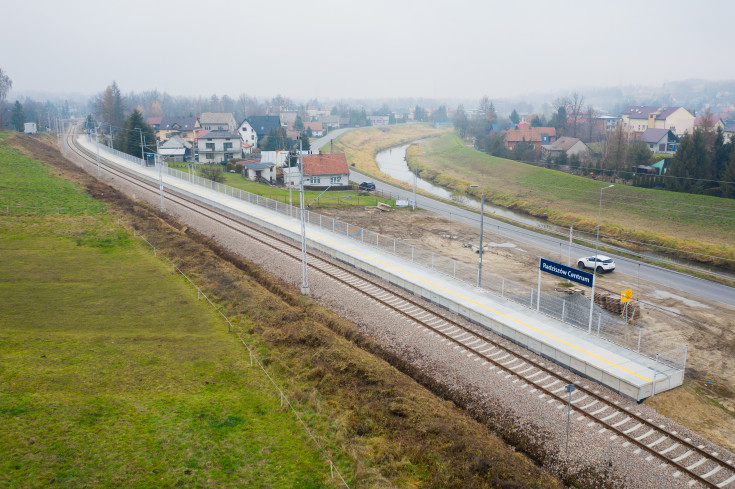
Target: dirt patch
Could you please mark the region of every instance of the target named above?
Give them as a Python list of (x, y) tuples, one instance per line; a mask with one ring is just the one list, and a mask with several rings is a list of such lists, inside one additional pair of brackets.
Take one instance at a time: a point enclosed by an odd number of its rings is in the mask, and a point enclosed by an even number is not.
[[(614, 295), (632, 287), (641, 301), (641, 317), (630, 323), (633, 328), (640, 327), (646, 331), (688, 346), (687, 368), (684, 387), (654, 397), (646, 402), (677, 422), (705, 436), (717, 434), (712, 439), (730, 450), (735, 450), (735, 384), (735, 307), (697, 297), (688, 297), (680, 291), (660, 286), (619, 272), (601, 276), (598, 289)], [(356, 209), (324, 210), (323, 213), (356, 225), (404, 240), (408, 243), (476, 267), (478, 255), (469, 248), (463, 247), (463, 243), (479, 244), (478, 230), (474, 227), (424, 211), (399, 210), (385, 213)], [(551, 254), (500, 235), (490, 227), (485, 230), (484, 242), (497, 244), (487, 248), (483, 256), (483, 271), (508, 277), (532, 287), (537, 285), (539, 256), (567, 263), (567, 249), (560, 249), (559, 254)], [(556, 279), (543, 277), (542, 286), (547, 292), (562, 284)], [(690, 410), (685, 407), (697, 400), (696, 408)]]

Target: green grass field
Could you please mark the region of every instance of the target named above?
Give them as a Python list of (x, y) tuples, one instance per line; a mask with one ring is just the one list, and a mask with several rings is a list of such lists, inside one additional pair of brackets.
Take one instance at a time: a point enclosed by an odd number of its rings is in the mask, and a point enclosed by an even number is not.
[[(393, 206), (395, 201), (389, 199), (359, 192), (354, 190), (338, 191), (318, 191), (306, 190), (305, 195), (305, 203), (313, 209), (325, 207), (376, 206), (380, 202)], [(224, 183), (235, 188), (285, 203), (289, 203), (289, 189), (271, 186), (249, 180), (238, 174), (224, 173)], [(291, 197), (295, 206), (299, 206), (299, 190), (293, 190)]]
[(0, 146), (2, 182), (24, 182), (7, 193), (16, 205), (36, 204), (40, 191), (44, 208), (84, 209), (87, 215), (25, 214), (0, 214), (0, 380), (0, 487), (54, 487), (324, 487), (329, 470), (292, 414), (280, 407), (277, 394), (260, 369), (250, 367), (247, 353), (208, 304), (197, 300), (197, 292), (141, 243), (119, 228), (101, 205), (72, 185), (51, 176), (54, 172), (4, 146)]
[[(534, 215), (547, 217), (551, 222), (565, 226), (575, 222), (595, 228), (601, 188), (609, 183), (482, 154), (466, 147), (454, 133), (439, 138), (434, 138), (415, 148), (410, 156), (417, 159), (424, 168), (423, 176), (460, 191), (466, 191), (469, 184), (473, 181), (485, 186), (486, 197), (500, 205), (524, 210)], [(735, 239), (735, 200), (633, 187), (619, 184), (603, 194), (603, 222), (605, 233), (622, 237), (628, 232), (638, 231), (641, 236), (656, 234), (722, 247), (722, 251), (731, 247)], [(476, 194), (478, 189), (470, 189)]]

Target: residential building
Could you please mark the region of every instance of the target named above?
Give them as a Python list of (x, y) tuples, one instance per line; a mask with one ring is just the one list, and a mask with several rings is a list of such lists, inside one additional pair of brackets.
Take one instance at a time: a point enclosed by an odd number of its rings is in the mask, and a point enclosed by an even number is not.
[(669, 129), (679, 137), (692, 130), (695, 118), (690, 112), (682, 107), (631, 106), (621, 113), (621, 117), (623, 125), (623, 129), (633, 134), (637, 137), (647, 129)]
[[(722, 119), (718, 117), (713, 115), (711, 121), (712, 125), (712, 129), (715, 131), (720, 130), (724, 130), (725, 124)], [(704, 120), (704, 116), (697, 116), (694, 121), (694, 127), (702, 127)]]
[(610, 132), (614, 131), (621, 120), (621, 117), (612, 116), (608, 115), (603, 115), (594, 118), (595, 129), (599, 131)]
[(180, 162), (187, 161), (193, 156), (192, 151), (193, 145), (189, 142), (184, 140), (177, 136), (174, 136), (158, 145), (158, 153), (162, 156), (171, 161), (176, 161)]
[(236, 159), (242, 157), (241, 142), (240, 134), (228, 131), (212, 130), (200, 136), (197, 140), (197, 147), (200, 163), (225, 163), (234, 158)]
[(553, 143), (546, 145), (542, 145), (542, 154), (544, 158), (557, 158), (562, 152), (566, 152), (567, 156), (577, 155), (580, 157), (588, 156), (592, 151), (587, 145), (578, 138), (568, 137), (565, 136), (558, 139)]
[(368, 117), (371, 126), (385, 126), (389, 125), (389, 120), (390, 120), (389, 116), (370, 116)]
[(312, 137), (321, 137), (324, 135), (324, 131), (322, 122), (304, 122), (304, 130), (311, 129)]
[(731, 141), (735, 135), (735, 124), (727, 124), (723, 129), (723, 138), (725, 143), (727, 143)]
[(161, 118), (160, 123), (156, 132), (156, 139), (159, 141), (166, 141), (174, 137), (176, 137), (191, 144), (195, 144), (198, 133), (199, 125), (197, 119), (193, 117), (171, 118)]
[[(344, 154), (320, 154), (316, 155), (303, 155), (304, 175), (304, 187), (312, 189), (321, 189), (340, 190), (349, 188), (349, 167), (346, 158)], [(284, 176), (284, 181), (287, 186), (296, 187), (300, 186), (300, 173), (298, 167), (283, 168)]]
[(241, 160), (236, 162), (243, 165), (242, 176), (250, 180), (259, 182), (272, 184), (276, 178), (276, 167), (275, 163), (269, 162), (255, 161)]
[(668, 129), (649, 128), (640, 135), (639, 140), (645, 142), (650, 150), (655, 153), (665, 153), (672, 154), (676, 152), (676, 148), (679, 140), (678, 136), (674, 134), (672, 130)]
[(256, 147), (258, 143), (258, 136), (256, 132), (251, 125), (247, 118), (240, 123), (237, 131), (241, 138), (244, 151), (247, 149), (247, 153), (251, 152), (253, 147)]
[(340, 125), (340, 115), (329, 115), (327, 116), (323, 116), (319, 118), (319, 122), (321, 122), (323, 126), (328, 129), (339, 129)]
[(153, 129), (154, 133), (158, 131), (159, 128), (162, 121), (162, 117), (150, 117), (146, 119), (146, 123)]
[(255, 131), (256, 137), (257, 147), (264, 137), (268, 136), (271, 129), (276, 129), (281, 126), (280, 116), (250, 116), (247, 120), (254, 131)]
[(300, 112), (293, 110), (288, 110), (286, 111), (282, 110), (279, 114), (280, 119), (280, 123), (285, 126), (293, 124), (298, 116)]
[(228, 112), (224, 113), (206, 112), (200, 115), (198, 119), (201, 128), (210, 131), (224, 131), (233, 132), (237, 130), (238, 126), (233, 114)]
[(556, 139), (556, 129), (552, 127), (530, 127), (526, 128), (514, 128), (507, 131), (505, 137), (505, 142), (507, 150), (512, 150), (517, 143), (524, 141), (533, 145), (535, 150), (540, 150), (542, 145), (547, 145), (553, 143)]

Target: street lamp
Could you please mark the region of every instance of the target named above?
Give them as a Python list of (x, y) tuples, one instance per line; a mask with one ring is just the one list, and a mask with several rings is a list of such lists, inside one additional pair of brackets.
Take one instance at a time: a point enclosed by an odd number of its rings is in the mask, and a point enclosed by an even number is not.
[(480, 242), (478, 257), (478, 264), (477, 287), (481, 289), (482, 281), (482, 266), (483, 244), (483, 236), (484, 214), (484, 188), (482, 188), (478, 185), (470, 185), (471, 188), (481, 188), (481, 200), (480, 223)]
[(593, 271), (592, 292), (589, 321), (588, 326), (588, 333), (591, 333), (594, 303), (595, 283), (596, 282), (595, 277), (597, 269), (598, 259), (599, 240), (599, 236), (601, 213), (602, 191), (611, 188), (615, 186), (612, 183), (610, 186), (604, 187), (600, 189), (600, 196), (598, 212), (598, 220), (597, 229), (596, 244), (594, 260)]

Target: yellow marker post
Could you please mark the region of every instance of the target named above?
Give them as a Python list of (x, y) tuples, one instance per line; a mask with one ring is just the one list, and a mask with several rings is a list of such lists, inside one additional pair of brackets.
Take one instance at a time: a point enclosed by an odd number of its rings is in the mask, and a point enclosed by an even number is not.
[(625, 303), (633, 299), (633, 293), (632, 289), (627, 289), (629, 290), (622, 291), (621, 294), (621, 303)]

